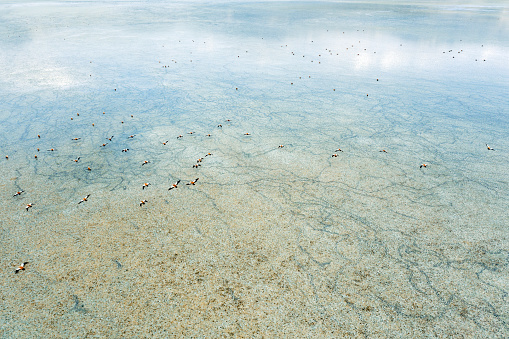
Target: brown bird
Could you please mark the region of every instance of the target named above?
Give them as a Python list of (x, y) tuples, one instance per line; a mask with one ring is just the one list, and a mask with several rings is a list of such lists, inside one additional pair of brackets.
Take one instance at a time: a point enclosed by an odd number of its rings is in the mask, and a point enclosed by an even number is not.
[(84, 202), (86, 202), (90, 195), (89, 193), (88, 195), (78, 202), (78, 204), (80, 204)]
[(171, 186), (168, 190), (175, 189), (173, 188), (178, 188), (178, 183), (179, 185), (180, 181), (179, 179), (176, 183)]
[(195, 185), (195, 184), (199, 179), (200, 178), (195, 178), (197, 179), (193, 180), (186, 184), (187, 185)]
[(91, 171), (91, 168), (89, 167), (86, 168), (88, 169), (86, 170)]
[(20, 271), (21, 271), (25, 270), (25, 266), (29, 263), (28, 262), (24, 262), (16, 268), (15, 273), (16, 274)]
[(386, 153), (388, 152), (384, 149), (383, 149), (378, 152), (382, 152)]

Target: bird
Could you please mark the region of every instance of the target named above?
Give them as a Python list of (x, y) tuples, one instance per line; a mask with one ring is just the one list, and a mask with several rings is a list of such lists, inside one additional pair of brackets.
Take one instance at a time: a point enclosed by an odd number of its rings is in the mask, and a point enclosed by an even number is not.
[(99, 147), (104, 147), (109, 143), (104, 143)]
[(147, 201), (148, 203), (148, 200), (141, 200), (140, 202), (140, 206), (144, 205)]
[(179, 135), (178, 137), (177, 135), (177, 139), (183, 138), (183, 135)]
[(180, 183), (180, 180), (179, 180), (171, 186), (168, 190), (175, 189), (173, 188), (178, 188), (178, 184)]
[(110, 142), (114, 136), (109, 137), (111, 138), (105, 138), (108, 139)]
[(494, 151), (496, 149), (491, 148), (487, 143), (486, 145), (488, 150)]
[(24, 191), (22, 190), (18, 191), (12, 196), (15, 197), (22, 194)]
[(336, 154), (332, 154), (331, 158), (332, 157), (338, 157), (338, 155)]
[(151, 162), (150, 161), (146, 161), (146, 159), (142, 164), (142, 166), (147, 164)]
[(80, 157), (77, 157), (77, 158), (73, 160), (73, 161), (77, 163), (78, 161), (79, 163)]
[(24, 262), (16, 268), (15, 273), (16, 274), (20, 271), (26, 270), (25, 269), (25, 265), (29, 264), (27, 263), (29, 262)]
[(129, 150), (127, 147), (126, 149), (122, 149), (122, 152), (128, 152)]
[(382, 152), (386, 153), (388, 152), (384, 149), (383, 149), (378, 152)]
[(71, 140), (76, 141), (82, 139), (80, 138), (74, 138)]
[(142, 189), (144, 189), (150, 185), (152, 184), (149, 183), (145, 183), (142, 185)]
[(200, 179), (198, 178), (195, 179), (186, 184), (187, 185), (195, 185), (195, 183)]
[(78, 202), (78, 204), (80, 204), (84, 202), (86, 202), (90, 195), (89, 193), (87, 196)]
[(91, 168), (89, 167), (86, 168), (88, 169), (86, 170), (91, 171)]
[(207, 153), (205, 156), (205, 157), (214, 155), (211, 153)]
[(168, 139), (167, 141), (161, 143), (164, 145), (166, 145), (168, 143)]
[(47, 151), (51, 151), (52, 152), (56, 150), (52, 148), (47, 150)]
[(131, 138), (131, 139), (135, 137), (135, 135), (131, 135), (127, 138)]
[(343, 150), (339, 148), (334, 151), (336, 152), (343, 152)]
[(279, 145), (278, 148), (284, 148), (284, 145)]
[(194, 163), (193, 168), (197, 168), (202, 165), (200, 164), (195, 164)]
[(427, 164), (424, 163), (420, 165), (420, 168), (425, 167), (426, 169), (427, 165)]
[(33, 207), (34, 203), (30, 203), (26, 205), (25, 209), (28, 211), (28, 209)]
[(245, 137), (246, 136), (252, 135), (249, 133), (244, 133)]

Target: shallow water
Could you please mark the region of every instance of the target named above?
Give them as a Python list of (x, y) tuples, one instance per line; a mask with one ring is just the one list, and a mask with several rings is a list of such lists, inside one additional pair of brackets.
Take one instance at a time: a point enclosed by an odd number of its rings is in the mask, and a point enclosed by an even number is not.
[[(288, 2), (242, 3), (70, 2), (6, 3), (0, 4), (0, 220), (1, 224), (0, 329), (1, 337), (168, 336), (209, 337), (311, 337), (430, 337), (508, 337), (508, 208), (509, 52), (508, 6), (486, 2), (464, 5)], [(28, 261), (27, 269), (14, 275), (15, 266)], [(182, 180), (177, 189), (167, 190), (176, 180)], [(197, 185), (185, 185), (198, 177)]]

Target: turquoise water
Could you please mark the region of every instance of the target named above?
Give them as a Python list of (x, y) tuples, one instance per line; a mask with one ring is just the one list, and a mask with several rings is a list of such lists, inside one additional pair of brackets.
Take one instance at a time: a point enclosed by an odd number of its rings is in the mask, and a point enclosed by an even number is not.
[[(178, 3), (150, 2), (61, 2), (5, 2), (0, 5), (0, 162), (1, 277), (0, 336), (5, 337), (70, 336), (309, 337), (365, 336), (370, 337), (506, 337), (508, 332), (508, 202), (509, 42), (508, 7), (501, 3), (472, 3), (468, 5), (299, 2)], [(16, 266), (28, 261), (26, 270), (13, 274)], [(179, 179), (178, 189), (167, 189)]]

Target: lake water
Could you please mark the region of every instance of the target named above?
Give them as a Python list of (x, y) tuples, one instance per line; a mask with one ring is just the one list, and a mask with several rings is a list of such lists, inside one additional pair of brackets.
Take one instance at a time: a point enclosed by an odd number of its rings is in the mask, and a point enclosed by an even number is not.
[[(463, 5), (421, 1), (404, 5), (394, 2), (268, 2), (50, 1), (0, 3), (0, 338), (45, 337), (481, 337), (501, 338), (509, 336), (509, 170), (509, 6), (503, 2), (471, 2)], [(26, 269), (14, 274), (16, 267), (26, 261)], [(167, 189), (181, 179), (177, 189)]]

